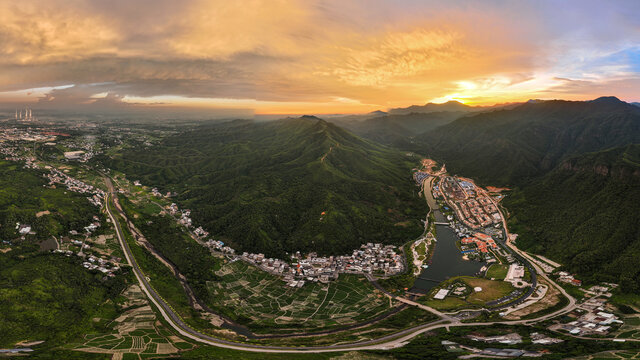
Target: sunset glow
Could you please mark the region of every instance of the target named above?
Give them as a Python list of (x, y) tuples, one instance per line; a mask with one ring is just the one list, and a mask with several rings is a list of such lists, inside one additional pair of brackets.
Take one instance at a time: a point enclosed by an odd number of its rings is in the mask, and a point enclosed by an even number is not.
[(331, 113), (358, 113), (424, 103), (454, 100), (470, 104), (488, 104), (523, 101), (533, 98), (589, 99), (602, 95), (614, 95), (626, 101), (640, 101), (640, 5), (635, 2), (544, 1), (540, 2), (468, 1), (298, 1), (294, 0), (229, 2), (225, 1), (80, 1), (74, 2), (48, 1), (0, 1), (0, 38), (4, 52), (0, 62), (0, 103), (34, 103), (42, 107), (89, 106), (101, 99), (115, 106), (169, 106), (252, 109), (256, 114)]

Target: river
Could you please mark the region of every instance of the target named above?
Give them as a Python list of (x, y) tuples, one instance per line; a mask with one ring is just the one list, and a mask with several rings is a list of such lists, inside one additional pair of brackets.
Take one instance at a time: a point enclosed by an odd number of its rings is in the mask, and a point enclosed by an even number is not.
[[(441, 282), (452, 277), (467, 275), (471, 276), (476, 274), (486, 264), (483, 262), (463, 260), (460, 251), (455, 244), (458, 238), (454, 231), (449, 226), (443, 225), (436, 225), (437, 235), (437, 241), (435, 245), (435, 250), (428, 268), (423, 270), (416, 280), (412, 292), (426, 293)], [(424, 192), (427, 202), (434, 214), (436, 222), (448, 222), (438, 208), (435, 199), (433, 199), (431, 191), (432, 179), (428, 179), (425, 183)]]

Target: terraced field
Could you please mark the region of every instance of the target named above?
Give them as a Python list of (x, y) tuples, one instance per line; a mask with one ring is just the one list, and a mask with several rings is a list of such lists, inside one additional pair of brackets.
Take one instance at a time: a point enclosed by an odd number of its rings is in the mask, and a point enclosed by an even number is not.
[(301, 288), (289, 288), (281, 279), (253, 267), (241, 261), (227, 263), (216, 273), (223, 278), (221, 282), (209, 282), (208, 286), (217, 309), (239, 322), (246, 324), (256, 331), (266, 328), (293, 329), (309, 328), (314, 329), (324, 329), (328, 327), (351, 324), (371, 318), (388, 310), (390, 306), (389, 300), (360, 276), (342, 274), (338, 280), (328, 284), (308, 283)]
[(113, 359), (140, 359), (165, 358), (175, 354), (184, 349), (191, 349), (192, 345), (173, 335), (158, 319), (136, 284), (128, 289), (125, 295), (128, 299), (128, 305), (130, 309), (122, 313), (113, 323), (113, 332), (109, 334), (86, 334), (84, 343), (74, 350), (85, 352), (113, 354)]

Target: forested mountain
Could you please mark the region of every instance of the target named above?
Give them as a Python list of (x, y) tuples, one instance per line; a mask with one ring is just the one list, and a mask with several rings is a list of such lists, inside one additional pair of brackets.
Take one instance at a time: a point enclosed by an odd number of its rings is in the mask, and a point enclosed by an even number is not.
[(416, 138), (415, 145), (446, 163), (450, 171), (477, 178), (486, 183), (494, 185), (510, 185), (516, 189), (506, 197), (504, 204), (511, 214), (512, 231), (520, 234), (517, 245), (537, 253), (541, 253), (559, 261), (588, 280), (608, 280), (622, 283), (626, 291), (638, 291), (640, 287), (637, 259), (640, 251), (640, 108), (611, 97), (604, 97), (591, 101), (532, 101), (508, 110), (497, 110), (463, 117)]
[(239, 121), (193, 128), (164, 139), (160, 144), (152, 147), (137, 147), (103, 160), (109, 167), (125, 172), (130, 179), (139, 179), (143, 183), (179, 193), (176, 200), (184, 207), (191, 208), (194, 221), (228, 242), (237, 249), (280, 256), (291, 251), (315, 251), (328, 254), (342, 254), (369, 242), (402, 243), (421, 233), (420, 219), (424, 216), (424, 205), (417, 195), (417, 188), (411, 179), (411, 167), (417, 164), (418, 159), (362, 139), (332, 124), (314, 117), (306, 117), (261, 123)]
[(448, 169), (461, 172), (495, 184), (516, 184), (543, 174), (552, 169), (568, 156), (577, 155), (640, 142), (640, 108), (621, 101), (613, 97), (605, 97), (590, 101), (540, 101), (523, 104), (508, 110), (497, 110), (464, 117), (419, 136), (415, 141), (423, 143), (419, 148), (440, 159), (446, 160)]
[(553, 171), (516, 190), (505, 199), (505, 205), (513, 215), (511, 220), (512, 230), (520, 235), (517, 241), (519, 247), (547, 255), (561, 262), (587, 280), (602, 280), (620, 283), (625, 291), (638, 293), (640, 289), (640, 268), (637, 263), (640, 256), (640, 145), (636, 144), (570, 158), (564, 161)]
[(476, 107), (463, 104), (457, 101), (448, 101), (448, 102), (439, 104), (435, 103), (428, 103), (424, 105), (414, 105), (404, 108), (395, 108), (389, 110), (389, 114), (396, 115), (403, 115), (415, 113), (447, 112), (466, 112), (481, 111), (487, 109), (484, 107)]
[(463, 111), (440, 111), (436, 112), (378, 116), (359, 121), (353, 121), (349, 119), (332, 119), (331, 121), (365, 138), (387, 145), (391, 145), (400, 148), (410, 148), (413, 137), (451, 122), (468, 113)]

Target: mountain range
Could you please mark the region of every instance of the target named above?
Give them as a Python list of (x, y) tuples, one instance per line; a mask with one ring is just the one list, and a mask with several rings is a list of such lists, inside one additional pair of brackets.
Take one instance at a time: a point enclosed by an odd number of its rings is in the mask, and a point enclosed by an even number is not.
[(125, 172), (131, 179), (138, 179), (147, 184), (178, 193), (177, 201), (185, 207), (191, 208), (194, 221), (240, 251), (262, 252), (270, 256), (280, 256), (293, 251), (315, 251), (325, 254), (342, 254), (351, 252), (365, 242), (403, 243), (421, 233), (420, 219), (424, 218), (427, 209), (417, 195), (418, 189), (411, 177), (411, 169), (420, 159), (361, 138), (335, 125), (312, 116), (305, 116), (261, 123), (241, 120), (191, 129), (163, 139), (160, 144), (149, 148), (135, 147), (112, 158), (102, 159), (108, 166)]
[(415, 140), (421, 150), (447, 162), (448, 169), (462, 172), (493, 184), (512, 185), (543, 174), (552, 169), (568, 156), (577, 155), (640, 142), (640, 108), (611, 97), (604, 97), (591, 101), (565, 101), (559, 100), (525, 103), (511, 109), (497, 110), (464, 117), (417, 136)]
[(519, 247), (555, 259), (586, 280), (620, 282), (625, 291), (632, 292), (640, 289), (639, 273), (636, 260), (640, 253), (640, 154), (640, 108), (613, 97), (603, 97), (590, 101), (533, 101), (511, 108), (469, 115), (414, 137), (411, 148), (445, 162), (449, 171), (478, 179), (487, 185), (505, 185), (515, 188), (505, 199), (504, 204), (511, 215), (510, 221), (511, 231), (521, 234), (517, 241)]
[(123, 171), (130, 177), (178, 194), (178, 202), (193, 209), (194, 220), (238, 249), (278, 256), (296, 250), (335, 254), (348, 252), (365, 242), (379, 241), (399, 244), (419, 234), (424, 208), (410, 179), (411, 169), (419, 160), (410, 153), (417, 153), (444, 162), (451, 173), (472, 177), (487, 185), (509, 186), (513, 188), (504, 201), (514, 232), (519, 233), (518, 246), (553, 258), (586, 279), (620, 282), (628, 292), (640, 288), (640, 280), (633, 259), (640, 254), (639, 178), (640, 108), (613, 97), (603, 97), (590, 101), (537, 100), (495, 108), (474, 108), (458, 103), (423, 106), (432, 112), (400, 114), (378, 112), (363, 116), (334, 118), (329, 122), (310, 116), (266, 122), (238, 121), (202, 126), (167, 137), (154, 147), (135, 147), (104, 160), (108, 166)]

